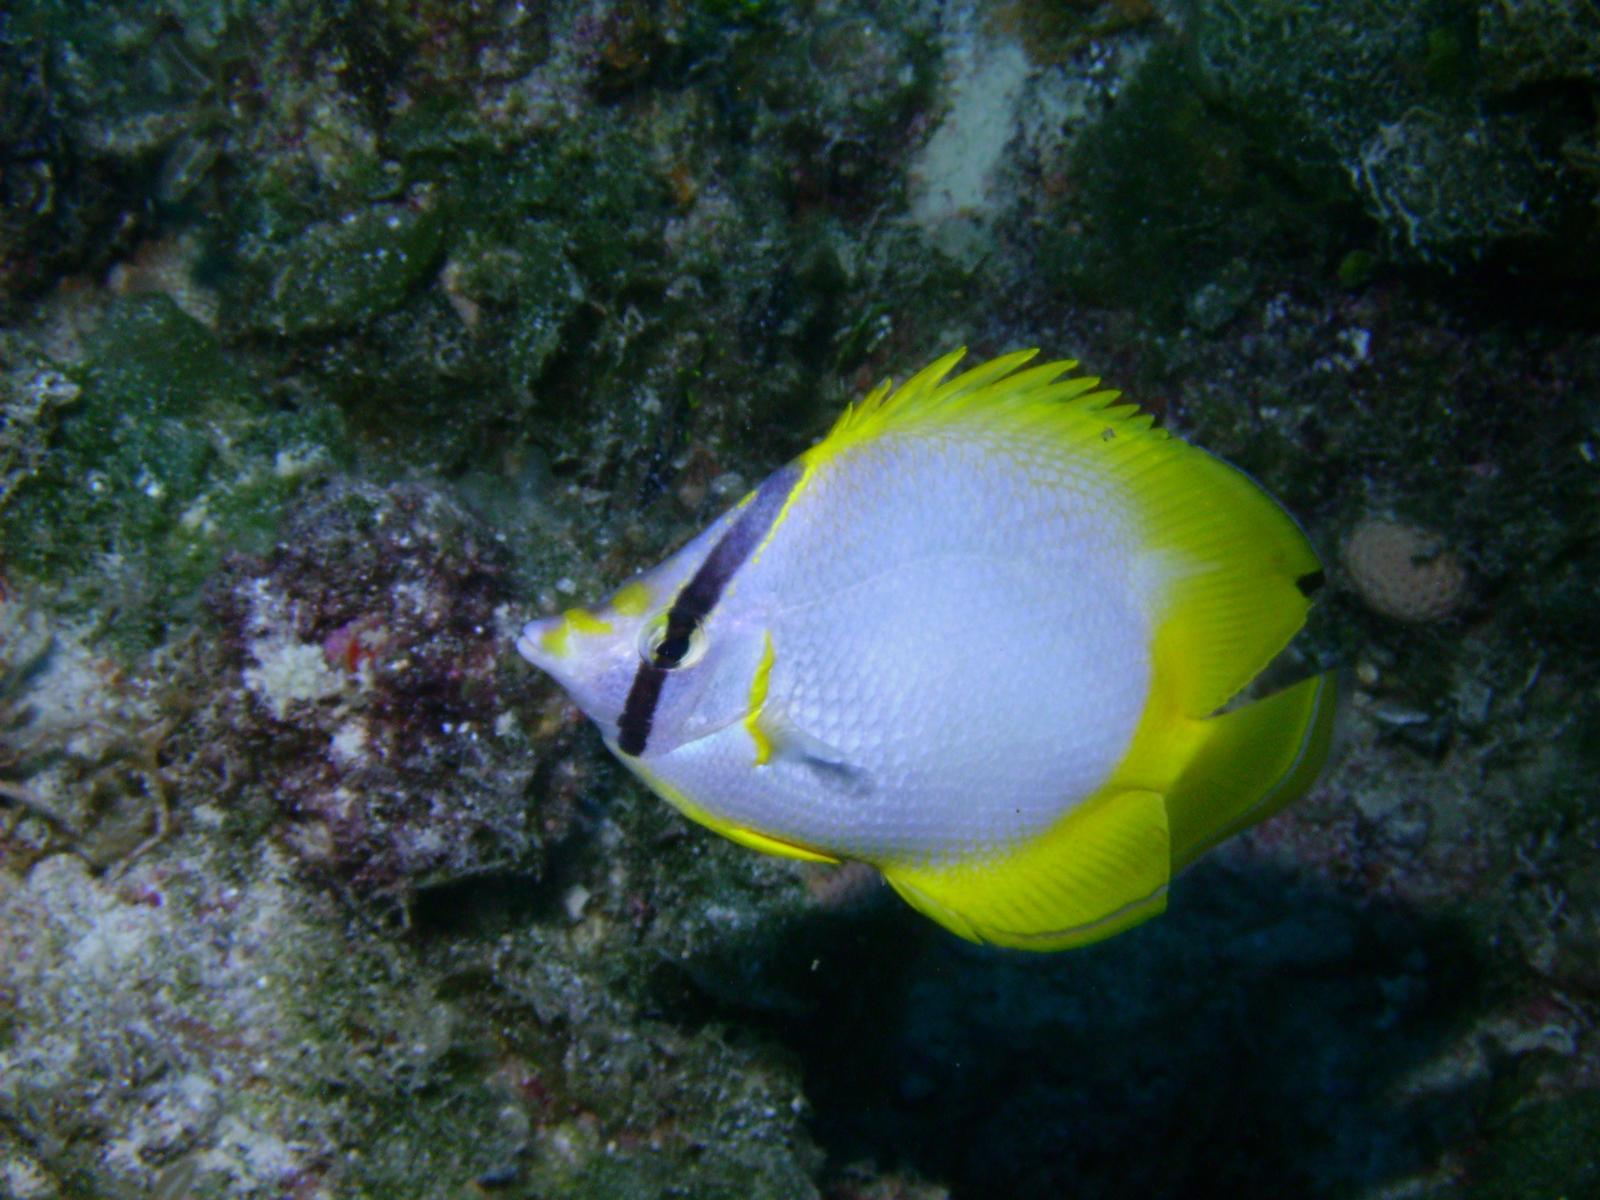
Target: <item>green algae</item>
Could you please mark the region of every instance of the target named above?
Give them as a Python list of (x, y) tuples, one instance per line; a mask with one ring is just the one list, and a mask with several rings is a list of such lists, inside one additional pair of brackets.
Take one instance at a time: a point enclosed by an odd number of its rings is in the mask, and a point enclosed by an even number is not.
[(221, 347), (212, 332), (163, 296), (129, 298), (111, 305), (70, 375), (82, 390), (76, 403), (59, 415), (38, 468), (14, 490), (0, 516), (10, 563), (61, 588), (61, 597), (82, 612), (112, 606), (119, 614), (109, 633), (126, 650), (145, 649), (169, 635), (174, 621), (187, 612), (224, 551), (262, 544), (275, 534), (277, 514), (306, 477), (332, 462), (327, 449), (336, 428), (324, 409), (258, 411), (249, 367)]
[[(1532, 38), (1507, 36), (1504, 30), (1540, 24), (1526, 12), (1502, 13), (1502, 6), (1369, 0), (1343, 5), (1316, 5), (1293, 0), (1247, 0), (1228, 4), (1191, 3), (1188, 15), (1194, 55), (1209, 95), (1247, 129), (1261, 149), (1314, 193), (1336, 202), (1352, 195), (1383, 230), (1388, 248), (1399, 258), (1462, 266), (1490, 254), (1528, 255), (1562, 241), (1563, 273), (1595, 270), (1595, 242), (1580, 233), (1577, 246), (1567, 239), (1581, 227), (1585, 198), (1558, 178), (1562, 144), (1571, 138), (1593, 138), (1592, 121), (1562, 93), (1512, 95), (1502, 92), (1509, 59), (1542, 77), (1562, 70)], [(1485, 72), (1479, 9), (1491, 29), (1501, 29), (1495, 74)]]
[(1493, 1135), (1475, 1166), (1474, 1178), (1466, 1193), (1475, 1200), (1534, 1200), (1545, 1197), (1590, 1195), (1600, 1188), (1600, 1162), (1595, 1159), (1594, 1147), (1600, 1144), (1600, 1091), (1591, 1090), (1550, 1102), (1534, 1104), (1510, 1117)]
[(262, 303), (253, 307), (251, 320), (263, 327), (289, 336), (354, 326), (405, 304), (409, 294), (436, 270), (442, 245), (441, 221), (437, 212), (394, 205), (379, 205), (353, 213), (336, 222), (315, 225), (269, 256), (276, 267)]
[(1069, 292), (1101, 305), (1135, 307), (1169, 323), (1189, 306), (1204, 314), (1210, 300), (1195, 295), (1226, 273), (1232, 276), (1225, 290), (1235, 295), (1250, 293), (1257, 273), (1253, 248), (1280, 238), (1318, 241), (1349, 221), (1336, 204), (1320, 203), (1289, 180), (1262, 172), (1247, 132), (1208, 105), (1187, 57), (1177, 45), (1154, 49), (1115, 107), (1083, 135), (1076, 160), (1078, 191), (1044, 240), (1042, 267)]

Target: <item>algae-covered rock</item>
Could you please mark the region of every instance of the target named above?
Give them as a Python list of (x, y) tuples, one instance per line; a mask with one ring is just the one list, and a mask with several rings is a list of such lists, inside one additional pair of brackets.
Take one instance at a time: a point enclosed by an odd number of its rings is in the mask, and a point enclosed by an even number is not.
[[(61, 272), (104, 268), (114, 253), (151, 228), (155, 207), (143, 202), (143, 182), (172, 163), (173, 178), (185, 172), (192, 182), (207, 170), (210, 131), (217, 125), (215, 85), (202, 64), (223, 51), (203, 30), (217, 31), (226, 21), (226, 5), (203, 0), (148, 5), (136, 10), (98, 0), (67, 4), (56, 0), (25, 0), (8, 6), (0, 30), (0, 142), (7, 150), (0, 186), (0, 308), (47, 289)], [(179, 157), (189, 160), (182, 173), (175, 166)]]
[(73, 404), (38, 418), (48, 447), (0, 512), (10, 562), (78, 596), (81, 604), (114, 603), (122, 610), (113, 634), (125, 647), (145, 649), (183, 611), (226, 549), (260, 543), (273, 534), (282, 501), (332, 461), (327, 445), (332, 428), (326, 408), (316, 404), (265, 409), (257, 404), (253, 374), (209, 330), (163, 295), (131, 297), (111, 303), (86, 341), (81, 362), (65, 372), (79, 391)]
[(1513, 1115), (1492, 1135), (1475, 1165), (1468, 1193), (1474, 1200), (1532, 1200), (1553, 1196), (1576, 1197), (1600, 1193), (1600, 1160), (1594, 1149), (1600, 1142), (1600, 1090), (1588, 1090), (1557, 1101), (1534, 1104)]
[(197, 1197), (464, 1196), (481, 1187), (516, 1185), (515, 1194), (646, 1198), (686, 1186), (697, 1196), (784, 1200), (816, 1194), (806, 1171), (810, 1153), (794, 1130), (793, 1081), (715, 1036), (655, 1027), (609, 997), (594, 978), (537, 964), (528, 949), (501, 949), (501, 980), (468, 993), (410, 950), (378, 941), (336, 904), (297, 885), (286, 859), (272, 847), (233, 857), (215, 839), (221, 812), (203, 803), (194, 812), (196, 829), (117, 877), (97, 876), (70, 853), (49, 856), (19, 877), (0, 871), (0, 928), (7, 930), (0, 1024), (0, 1181), (40, 1181), (38, 1196), (140, 1192)]
[(1306, 204), (1252, 169), (1249, 139), (1242, 129), (1218, 116), (1204, 101), (1189, 65), (1175, 46), (1154, 48), (1102, 118), (1082, 132), (1070, 160), (1075, 187), (1066, 207), (1074, 219), (1057, 219), (1043, 233), (1041, 269), (1075, 294), (1101, 304), (1126, 306), (1167, 316), (1183, 311), (1202, 328), (1219, 328), (1235, 315), (1256, 284), (1253, 248), (1285, 228), (1310, 229), (1318, 215), (1338, 219), (1325, 205)]
[[(97, 859), (87, 808), (55, 805), (60, 766), (9, 760), (24, 735), (6, 716), (0, 878), (0, 1178), (13, 1194), (47, 1196), (143, 1191), (199, 1197), (470, 1195), (474, 1188), (514, 1187), (527, 1194), (648, 1197), (671, 1191), (777, 1200), (814, 1194), (815, 1151), (800, 1126), (804, 1107), (792, 1062), (709, 1029), (691, 1030), (660, 1019), (645, 985), (655, 952), (641, 945), (614, 839), (600, 855), (570, 855), (561, 873), (595, 870), (592, 904), (554, 904), (533, 860), (509, 861), (517, 829), (492, 827), (491, 763), (515, 779), (548, 760), (538, 799), (526, 812), (544, 838), (583, 842), (551, 821), (561, 787), (582, 801), (581, 759), (545, 730), (530, 740), (509, 719), (472, 729), (470, 699), (489, 687), (482, 662), (457, 661), (464, 647), (493, 645), (449, 624), (476, 617), (458, 572), (451, 614), (435, 608), (451, 568), (435, 534), (452, 526), (449, 512), (402, 522), (404, 496), (354, 508), (387, 516), (395, 541), (354, 562), (343, 586), (319, 564), (302, 580), (262, 580), (289, 592), (270, 614), (266, 586), (257, 587), (252, 666), (231, 676), (211, 649), (162, 669), (183, 674), (189, 720), (177, 725), (144, 701), (150, 679), (119, 684), (117, 696), (96, 694), (96, 663), (62, 638), (71, 661), (39, 668), (28, 655), (0, 675), (1, 703), (35, 713), (28, 728), (84, 744), (41, 760), (113, 767), (112, 753), (145, 755), (137, 771), (106, 782), (161, 813), (142, 842)], [(350, 631), (294, 656), (292, 610), (334, 611), (359, 595), (367, 571), (392, 582), (390, 626)], [(411, 868), (411, 932), (385, 920), (394, 904), (365, 890)], [(300, 687), (292, 679), (351, 665), (376, 675), (404, 672), (402, 680)], [(468, 873), (454, 888), (425, 887), (441, 847)], [(431, 632), (438, 645), (414, 644), (415, 668), (381, 638), (400, 630)], [(118, 750), (113, 726), (152, 720), (147, 749)], [(353, 831), (382, 859), (365, 865), (330, 861), (327, 849), (359, 849)], [(309, 882), (342, 867), (364, 897)], [(403, 809), (390, 785), (431, 792), (427, 809)], [(316, 843), (306, 825), (341, 817), (351, 824)], [(342, 783), (344, 800), (317, 811), (318, 787)], [(13, 771), (25, 772), (30, 794), (18, 819)], [(277, 751), (249, 744), (252, 727), (283, 742)], [(515, 786), (502, 820), (521, 811)], [(263, 792), (285, 807), (260, 814)]]
[(279, 333), (293, 335), (352, 326), (404, 304), (412, 290), (433, 273), (438, 265), (442, 232), (439, 214), (431, 208), (384, 204), (353, 212), (337, 221), (312, 226), (279, 250), (266, 252), (274, 270), (265, 299), (248, 320)]
[[(1289, 0), (1249, 0), (1230, 4), (1191, 3), (1186, 24), (1207, 90), (1243, 123), (1276, 161), (1321, 195), (1336, 196), (1348, 187), (1402, 257), (1459, 265), (1500, 250), (1566, 237), (1587, 200), (1563, 181), (1560, 166), (1563, 140), (1592, 133), (1584, 114), (1557, 93), (1507, 103), (1493, 91), (1523, 78), (1581, 71), (1583, 50), (1552, 52), (1546, 39), (1594, 20), (1565, 5), (1411, 3), (1387, 0), (1320, 6)], [(1583, 239), (1581, 263), (1571, 262), (1572, 245), (1563, 246), (1563, 271), (1595, 269), (1593, 239)]]
[(1478, 39), (1485, 75), (1493, 87), (1503, 92), (1531, 85), (1581, 81), (1600, 85), (1600, 9), (1586, 0), (1496, 0), (1478, 5)]
[(292, 508), (278, 546), (267, 556), (234, 558), (213, 586), (213, 604), (224, 634), (213, 666), (229, 684), (215, 717), (228, 731), (230, 774), (247, 792), (240, 810), (267, 806), (260, 819), (288, 822), (288, 839), (307, 865), (362, 890), (403, 893), (419, 884), (498, 869), (540, 873), (536, 850), (545, 839), (559, 838), (571, 818), (555, 794), (530, 803), (526, 793), (538, 763), (517, 720), (526, 680), (506, 673), (499, 649), (509, 632), (506, 557), (495, 539), (445, 493), (416, 485), (388, 488), (340, 483)]
[(564, 322), (584, 296), (582, 284), (566, 253), (566, 238), (560, 226), (551, 222), (528, 221), (503, 240), (474, 232), (455, 249), (444, 269), (443, 282), (453, 307), (475, 336), (504, 347), (508, 378), (520, 397), (528, 398), (551, 357), (560, 349)]

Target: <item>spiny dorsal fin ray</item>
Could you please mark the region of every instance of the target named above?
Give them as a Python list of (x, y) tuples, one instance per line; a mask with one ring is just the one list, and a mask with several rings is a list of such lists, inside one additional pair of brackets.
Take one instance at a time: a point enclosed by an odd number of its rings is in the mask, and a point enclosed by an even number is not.
[(883, 434), (960, 421), (1032, 424), (1035, 419), (1060, 415), (1067, 401), (1076, 401), (1072, 408), (1085, 412), (1106, 407), (1121, 394), (1111, 390), (1096, 391), (1098, 377), (1061, 378), (1078, 365), (1074, 360), (1054, 361), (1018, 371), (1039, 353), (1034, 349), (1012, 352), (979, 365), (949, 380), (944, 379), (967, 352), (960, 347), (922, 369), (897, 388), (887, 379), (862, 400), (846, 409), (827, 435), (806, 457), (813, 463), (825, 461)]

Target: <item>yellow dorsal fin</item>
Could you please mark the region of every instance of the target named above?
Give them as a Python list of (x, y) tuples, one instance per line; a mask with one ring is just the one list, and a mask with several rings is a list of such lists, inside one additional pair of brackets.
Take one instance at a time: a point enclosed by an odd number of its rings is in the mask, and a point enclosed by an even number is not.
[(1165, 590), (1157, 611), (1156, 650), (1157, 682), (1169, 706), (1187, 717), (1210, 716), (1260, 671), (1302, 625), (1320, 565), (1304, 535), (1286, 513), (1258, 484), (1230, 465), (1153, 427), (1153, 418), (1133, 405), (1115, 403), (1121, 393), (1099, 388), (1098, 377), (1067, 375), (1077, 364), (1059, 360), (1021, 369), (1037, 352), (1026, 350), (1004, 355), (946, 380), (965, 352), (957, 349), (921, 370), (897, 390), (887, 381), (842, 415), (828, 435), (802, 459), (809, 470), (828, 464), (853, 448), (889, 434), (915, 433), (958, 424), (1036, 446), (1053, 446), (1076, 466), (1089, 468), (1121, 496), (1140, 533), (1152, 575)]
[(1036, 356), (1037, 349), (1020, 350), (985, 362), (949, 380), (944, 379), (966, 353), (962, 347), (929, 364), (898, 388), (886, 380), (860, 401), (846, 408), (825, 439), (805, 455), (806, 464), (812, 467), (886, 433), (967, 421), (1001, 427), (1023, 420), (1054, 416), (1068, 408), (1063, 401), (1078, 400), (1072, 408), (1088, 411), (1108, 405), (1119, 394), (1113, 391), (1094, 391), (1100, 380), (1096, 377), (1061, 378), (1078, 364), (1070, 360), (1048, 362), (1024, 371), (1017, 370)]
[(885, 878), (914, 907), (965, 939), (1035, 950), (1055, 950), (1099, 941), (1164, 911), (1171, 860), (1165, 803), (1151, 791), (1108, 791), (1090, 799), (1036, 841), (994, 858), (938, 866), (882, 865)]

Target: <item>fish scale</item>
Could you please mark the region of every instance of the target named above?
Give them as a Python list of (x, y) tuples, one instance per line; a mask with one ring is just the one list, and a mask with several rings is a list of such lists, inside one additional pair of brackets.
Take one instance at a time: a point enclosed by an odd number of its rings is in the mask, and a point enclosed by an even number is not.
[(827, 438), (767, 481), (678, 552), (598, 606), (528, 624), (517, 648), (563, 684), (626, 765), (685, 814), (734, 840), (771, 853), (873, 864), (912, 905), (963, 937), (1035, 950), (1096, 941), (1163, 910), (1171, 876), (1216, 842), (1277, 810), (1311, 786), (1326, 757), (1335, 709), (1331, 675), (1316, 676), (1255, 704), (1216, 713), (1300, 627), (1320, 568), (1300, 529), (1252, 480), (1166, 433), (1063, 362), (1022, 369), (1032, 352), (1008, 355), (948, 379), (960, 352), (942, 358), (895, 390), (886, 383), (844, 414)]

